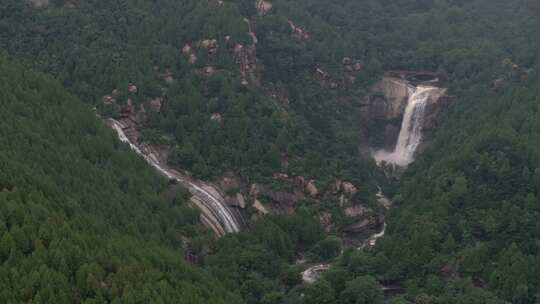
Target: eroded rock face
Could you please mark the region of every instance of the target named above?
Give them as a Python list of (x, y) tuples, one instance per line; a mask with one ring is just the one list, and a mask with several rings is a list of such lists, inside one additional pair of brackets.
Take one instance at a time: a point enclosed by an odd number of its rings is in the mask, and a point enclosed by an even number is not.
[(267, 208), (257, 199), (256, 199), (253, 204), (253, 206), (257, 211), (259, 214), (264, 215), (268, 214), (269, 212)]
[(291, 211), (295, 204), (305, 198), (305, 196), (302, 192), (298, 191), (291, 191), (293, 192), (285, 191), (279, 191), (271, 189), (269, 186), (265, 185), (257, 184), (252, 184), (249, 195), (256, 199), (260, 197), (265, 197), (269, 199), (279, 205), (280, 207)]
[(412, 88), (408, 81), (401, 79), (390, 77), (384, 77), (381, 81), (374, 85), (372, 89), (374, 96), (371, 96), (368, 102), (368, 108), (369, 114), (388, 120), (399, 118), (403, 113), (407, 104), (408, 99), (411, 93)]
[(315, 182), (316, 181), (312, 180), (308, 182), (305, 188), (306, 188), (306, 190), (309, 194), (310, 196), (315, 197), (319, 194), (319, 191), (315, 184)]
[[(374, 139), (375, 147), (384, 149), (390, 151), (394, 149), (400, 132), (403, 115), (407, 106), (409, 99), (415, 91), (416, 86), (421, 85), (427, 85), (434, 86), (438, 85), (437, 78), (425, 83), (411, 80), (416, 74), (413, 72), (403, 72), (399, 73), (395, 72), (388, 72), (385, 77), (371, 88), (371, 94), (362, 103), (362, 114), (369, 120), (376, 121), (378, 130), (373, 130), (370, 132), (378, 137)], [(451, 99), (446, 96), (446, 89), (441, 89), (432, 94), (426, 102), (425, 113), (422, 130), (428, 132), (435, 126), (436, 118), (437, 114), (450, 103)]]
[(256, 5), (257, 10), (259, 15), (262, 16), (263, 16), (269, 13), (271, 10), (273, 6), (271, 2), (262, 0), (257, 0)]

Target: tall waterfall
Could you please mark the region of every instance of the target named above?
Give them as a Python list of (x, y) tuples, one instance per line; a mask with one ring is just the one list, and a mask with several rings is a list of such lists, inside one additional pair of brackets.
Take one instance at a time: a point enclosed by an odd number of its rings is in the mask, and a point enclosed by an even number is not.
[(422, 139), (422, 132), (424, 121), (426, 103), (434, 92), (440, 92), (440, 88), (428, 86), (419, 86), (415, 88), (411, 87), (407, 106), (405, 110), (397, 143), (393, 152), (381, 151), (376, 152), (374, 156), (377, 162), (384, 161), (402, 166), (406, 166), (412, 162), (416, 151)]

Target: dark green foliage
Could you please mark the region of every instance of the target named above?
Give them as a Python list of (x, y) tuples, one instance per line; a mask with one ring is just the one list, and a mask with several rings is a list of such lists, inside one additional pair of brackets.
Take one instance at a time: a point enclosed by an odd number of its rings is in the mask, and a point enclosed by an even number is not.
[[(373, 251), (348, 251), (316, 286), (299, 287), (298, 271), (290, 265), (296, 253), (309, 251), (324, 259), (333, 258), (338, 247), (305, 209), (290, 217), (265, 219), (257, 223), (250, 232), (227, 237), (216, 243), (205, 264), (215, 277), (250, 303), (376, 303), (382, 301), (378, 284), (398, 285), (406, 292), (394, 303), (538, 303), (540, 291), (540, 152), (539, 22), (540, 6), (536, 0), (381, 0), (274, 0), (271, 14), (258, 18), (252, 1), (185, 1), (172, 0), (78, 1), (74, 9), (58, 0), (47, 10), (32, 10), (25, 0), (5, 0), (0, 3), (0, 46), (12, 55), (60, 79), (66, 88), (91, 105), (100, 103), (101, 97), (117, 87), (120, 101), (130, 98), (137, 104), (160, 94), (162, 85), (167, 89), (163, 110), (150, 116), (143, 139), (157, 144), (166, 139), (176, 146), (170, 161), (203, 177), (214, 177), (231, 170), (253, 181), (265, 179), (280, 168), (286, 154), (289, 174), (322, 178), (339, 177), (364, 185), (375, 176), (373, 164), (359, 157), (358, 145), (366, 141), (366, 133), (382, 132), (378, 121), (360, 121), (357, 106), (385, 69), (432, 70), (445, 82), (457, 101), (439, 120), (430, 146), (402, 177), (400, 188), (395, 190), (399, 207), (387, 214), (388, 232)], [(133, 158), (81, 107), (62, 104), (73, 99), (58, 85), (33, 72), (21, 72), (19, 67), (1, 64), (2, 133), (0, 239), (0, 298), (13, 302), (80, 302), (84, 300), (134, 302), (138, 301), (235, 303), (213, 278), (180, 262), (182, 237), (201, 233), (195, 222), (198, 214), (184, 206), (181, 195), (172, 200), (160, 197), (164, 184), (139, 161)], [(223, 37), (246, 44), (250, 41), (243, 17), (248, 16), (259, 39), (257, 56), (262, 84), (244, 86)], [(223, 47), (213, 56), (198, 50), (199, 61), (191, 66), (179, 52), (185, 43), (215, 37)], [(343, 81), (345, 55), (353, 58), (363, 65), (353, 84)], [(320, 86), (315, 72), (318, 67), (340, 85), (335, 91)], [(167, 86), (156, 80), (153, 66), (171, 70), (176, 80)], [(296, 39), (291, 34), (289, 19), (309, 32), (311, 39)], [(118, 108), (99, 105), (102, 115), (118, 116)], [(274, 91), (287, 93), (288, 104), (269, 97)], [(207, 64), (216, 67), (216, 74), (206, 77), (199, 72)], [(371, 190), (366, 184), (356, 198), (366, 201)], [(125, 89), (131, 81), (141, 90), (135, 95)], [(213, 113), (223, 114), (223, 123), (209, 119)]]
[[(282, 156), (287, 155), (291, 170), (297, 175), (312, 176), (333, 175), (359, 182), (368, 182), (374, 165), (358, 155), (357, 144), (364, 138), (360, 134), (355, 108), (348, 102), (339, 102), (339, 94), (322, 89), (312, 78), (317, 59), (290, 39), (290, 29), (284, 14), (277, 17), (280, 26), (267, 29), (280, 31), (281, 38), (268, 45), (264, 30), (255, 30), (262, 40), (257, 49), (259, 71), (263, 79), (261, 86), (243, 86), (231, 52), (237, 42), (245, 44), (251, 41), (244, 16), (253, 17), (253, 27), (264, 27), (265, 21), (257, 17), (254, 0), (226, 1), (220, 5), (218, 1), (176, 0), (143, 1), (129, 0), (111, 3), (95, 0), (78, 2), (74, 7), (61, 3), (56, 3), (45, 10), (32, 10), (25, 1), (5, 0), (0, 8), (0, 46), (16, 57), (25, 60), (62, 80), (67, 89), (89, 103), (96, 104), (104, 116), (118, 116), (118, 108), (101, 105), (101, 97), (117, 88), (118, 104), (124, 104), (128, 97), (137, 104), (162, 94), (161, 88), (166, 89), (162, 111), (149, 119), (149, 128), (175, 139), (170, 144), (178, 146), (170, 160), (172, 164), (180, 166), (203, 178), (217, 177), (228, 171), (234, 171), (247, 178), (263, 180), (281, 168)], [(220, 48), (212, 55), (205, 50), (193, 48), (198, 61), (191, 66), (182, 50), (184, 45), (204, 39), (217, 39)], [(288, 93), (290, 108), (270, 98), (270, 92), (275, 89)], [(174, 79), (173, 84), (166, 84), (155, 76), (169, 69)], [(211, 76), (201, 75), (201, 69), (211, 65), (217, 71)], [(307, 162), (304, 158), (310, 152), (321, 160), (317, 163)], [(128, 83), (135, 83), (139, 90), (136, 94), (127, 92)], [(159, 136), (147, 133), (142, 138), (155, 143)], [(223, 118), (222, 125), (209, 118), (219, 112)], [(268, 26), (274, 26), (274, 16), (269, 16)], [(379, 69), (370, 76), (373, 80), (381, 74)]]
[(58, 83), (32, 70), (25, 70), (0, 56), (0, 101), (1, 105), (0, 152), (0, 294), (3, 303), (241, 303), (239, 299), (226, 290), (207, 273), (183, 262), (182, 238), (206, 234), (198, 223), (198, 213), (184, 205), (186, 198), (182, 193), (162, 195), (166, 183), (113, 136), (99, 120), (74, 97), (66, 93)]

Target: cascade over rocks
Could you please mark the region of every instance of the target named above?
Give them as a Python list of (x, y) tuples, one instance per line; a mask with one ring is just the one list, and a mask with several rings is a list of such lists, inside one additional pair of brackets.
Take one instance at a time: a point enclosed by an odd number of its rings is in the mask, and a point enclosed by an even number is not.
[(366, 98), (362, 105), (362, 114), (368, 119), (375, 122), (376, 129), (369, 131), (375, 135), (372, 139), (373, 146), (378, 150), (374, 155), (377, 161), (385, 161), (406, 167), (412, 161), (417, 150), (424, 140), (424, 135), (434, 127), (437, 114), (449, 104), (451, 100), (446, 94), (446, 89), (437, 86), (441, 84), (434, 74), (426, 72), (391, 71), (386, 73), (382, 80), (375, 84), (372, 88), (372, 94)]

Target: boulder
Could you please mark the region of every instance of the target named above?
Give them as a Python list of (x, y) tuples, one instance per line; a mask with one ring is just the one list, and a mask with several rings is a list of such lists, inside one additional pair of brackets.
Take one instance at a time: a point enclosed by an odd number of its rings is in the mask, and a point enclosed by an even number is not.
[(358, 190), (357, 189), (352, 183), (348, 182), (344, 182), (341, 184), (341, 188), (344, 193), (350, 196), (352, 196), (357, 193)]
[(164, 100), (160, 97), (155, 98), (151, 99), (150, 98), (149, 105), (150, 109), (154, 112), (160, 112), (162, 105), (162, 100)]
[(372, 92), (384, 98), (371, 98), (368, 102), (368, 107), (369, 115), (375, 118), (380, 118), (390, 120), (401, 117), (407, 105), (410, 94), (412, 94), (412, 88), (408, 82), (408, 81), (402, 79), (390, 77), (384, 77), (381, 81), (377, 83), (372, 87)]
[(263, 204), (257, 199), (255, 199), (253, 205), (253, 206), (259, 214), (264, 215), (268, 214), (269, 212)]
[(243, 209), (247, 208), (246, 207), (246, 202), (243, 195), (241, 193), (237, 193), (236, 196), (236, 201), (238, 202), (238, 206)]
[(190, 45), (188, 44), (187, 44), (183, 47), (182, 52), (183, 54), (187, 55), (191, 53), (192, 49)]
[(223, 118), (221, 114), (219, 113), (213, 113), (210, 118), (213, 122), (214, 121), (218, 123), (222, 123), (223, 122)]
[(306, 185), (305, 189), (310, 196), (315, 197), (319, 194), (319, 191), (316, 186), (314, 180), (310, 180)]
[(335, 180), (334, 183), (331, 184), (330, 189), (331, 194), (335, 195), (339, 193), (342, 187), (342, 181), (338, 179), (339, 180)]
[(273, 6), (271, 2), (263, 0), (257, 0), (256, 5), (257, 10), (259, 15), (262, 16), (263, 16), (269, 13), (271, 10)]
[(138, 90), (137, 86), (131, 83), (128, 86), (128, 91), (131, 93), (137, 93), (138, 91)]
[(349, 217), (359, 217), (365, 214), (365, 213), (369, 210), (364, 207), (360, 206), (356, 205), (358, 206), (353, 206), (349, 207), (344, 210), (345, 215)]

